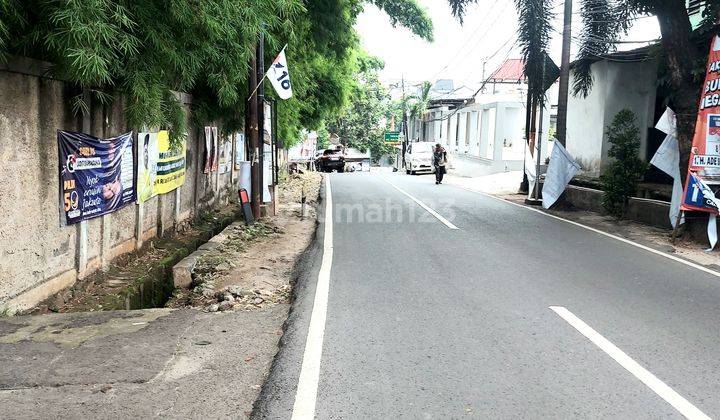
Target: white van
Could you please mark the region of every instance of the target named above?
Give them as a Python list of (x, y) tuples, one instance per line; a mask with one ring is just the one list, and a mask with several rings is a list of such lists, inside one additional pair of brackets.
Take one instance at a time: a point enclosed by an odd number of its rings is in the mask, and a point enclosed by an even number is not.
[(405, 169), (407, 174), (426, 173), (434, 173), (435, 171), (432, 160), (433, 155), (434, 143), (430, 142), (409, 142), (405, 157)]

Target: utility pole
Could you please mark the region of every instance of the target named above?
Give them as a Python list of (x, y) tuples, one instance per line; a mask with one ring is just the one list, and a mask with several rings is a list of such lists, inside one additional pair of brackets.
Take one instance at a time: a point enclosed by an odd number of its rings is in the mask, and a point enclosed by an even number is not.
[[(486, 76), (486, 67), (487, 61), (483, 61), (482, 66), (482, 79), (481, 77), (482, 82), (482, 86), (481, 90), (484, 94), (485, 90)], [(493, 94), (495, 89), (493, 85)]]
[(572, 0), (564, 0), (564, 22), (561, 65), (558, 101), (558, 111), (557, 118), (556, 137), (559, 143), (566, 147), (567, 109), (569, 88), (570, 55), (571, 43), (572, 7)]
[(260, 207), (262, 194), (259, 173), (258, 158), (259, 142), (257, 106), (257, 92), (253, 93), (253, 89), (257, 86), (257, 57), (253, 54), (250, 59), (250, 67), (248, 83), (251, 95), (247, 103), (246, 110), (246, 120), (247, 136), (250, 147), (251, 179), (251, 207), (253, 214), (256, 219), (260, 218)]
[[(530, 146), (530, 139), (531, 121), (533, 109), (531, 98), (531, 91), (528, 84), (526, 107), (525, 135), (526, 147), (524, 153), (524, 155)], [(529, 188), (529, 182), (525, 168), (525, 163), (526, 159), (524, 159), (523, 170), (523, 179), (520, 185), (519, 192), (527, 193)]]
[(265, 187), (264, 172), (264, 152), (265, 148), (264, 135), (264, 112), (265, 106), (264, 83), (265, 70), (264, 61), (264, 33), (260, 31), (256, 55), (257, 69), (257, 73), (256, 77), (259, 84), (256, 97), (258, 126), (259, 150), (258, 159), (258, 183), (259, 187), (258, 192), (258, 211), (263, 202), (263, 192)]
[(277, 102), (275, 99), (272, 103), (272, 128), (273, 162), (273, 184), (278, 186), (279, 182), (279, 163), (278, 140), (278, 109)]
[[(543, 113), (545, 106), (545, 101), (541, 98), (537, 102), (540, 108), (539, 112), (538, 131), (536, 137), (537, 150), (536, 151), (536, 169), (535, 174), (536, 178), (534, 190), (534, 204), (539, 204), (541, 201), (540, 194), (541, 182), (541, 173), (540, 169), (541, 165), (542, 138), (543, 122)], [(541, 76), (541, 86), (545, 86), (545, 79), (546, 65), (547, 61), (545, 57), (543, 57), (542, 71)]]
[(407, 150), (408, 141), (409, 136), (407, 124), (407, 116), (406, 101), (405, 92), (404, 75), (401, 76), (402, 100), (402, 114), (403, 112), (402, 127), (403, 138), (402, 149), (402, 169), (404, 169), (406, 165), (405, 158), (405, 154)]

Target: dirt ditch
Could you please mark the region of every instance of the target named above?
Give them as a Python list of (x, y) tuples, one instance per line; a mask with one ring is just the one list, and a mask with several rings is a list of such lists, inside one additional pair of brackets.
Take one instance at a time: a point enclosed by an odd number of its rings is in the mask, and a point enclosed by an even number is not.
[(207, 212), (190, 223), (180, 227), (173, 233), (161, 238), (153, 238), (141, 249), (117, 258), (106, 271), (98, 271), (83, 279), (79, 280), (72, 286), (47, 299), (24, 314), (35, 314), (139, 309), (163, 307), (173, 293), (172, 266), (192, 252), (238, 218), (240, 208), (233, 204)]
[[(281, 180), (278, 215), (266, 218), (250, 227), (236, 221), (240, 218), (238, 205), (230, 205), (207, 213), (167, 237), (153, 239), (140, 250), (117, 258), (106, 272), (99, 271), (79, 281), (73, 286), (49, 298), (24, 314), (35, 314), (140, 309), (160, 307), (203, 307), (208, 310), (247, 309), (260, 308), (274, 303), (287, 302), (290, 298), (290, 273), (297, 257), (308, 245), (315, 228), (314, 204), (317, 198), (322, 175), (315, 173), (291, 175)], [(172, 266), (225, 229), (225, 239), (219, 247), (207, 254), (199, 261), (193, 274), (193, 287), (189, 290), (173, 289)], [(307, 217), (301, 217), (301, 197), (304, 191), (307, 197)]]

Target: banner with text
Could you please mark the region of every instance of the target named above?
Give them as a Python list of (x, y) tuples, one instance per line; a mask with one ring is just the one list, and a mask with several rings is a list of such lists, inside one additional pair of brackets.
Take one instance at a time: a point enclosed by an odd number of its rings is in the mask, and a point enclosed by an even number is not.
[(720, 40), (719, 36), (714, 36), (711, 43), (707, 64), (706, 75), (697, 118), (683, 200), (681, 209), (717, 213), (717, 208), (700, 203), (703, 197), (707, 195), (709, 188), (707, 184), (715, 184), (720, 182)]
[(134, 181), (133, 141), (132, 132), (114, 138), (103, 139), (82, 133), (57, 131), (58, 144), (59, 172), (61, 193), (60, 206), (65, 210), (61, 212), (61, 221), (68, 225), (113, 212), (136, 200), (136, 191)]
[(156, 133), (139, 133), (138, 138), (139, 145), (137, 190), (138, 202), (143, 202), (158, 194), (164, 194), (174, 190), (184, 183), (186, 168), (185, 158), (186, 152), (186, 140), (175, 147), (171, 147), (168, 131), (164, 130)]
[(163, 130), (158, 133), (157, 138), (158, 149), (157, 172), (153, 190), (155, 194), (164, 194), (174, 190), (183, 185), (185, 179), (186, 169), (186, 146), (187, 142), (184, 137), (181, 143), (173, 147), (170, 142), (169, 132)]

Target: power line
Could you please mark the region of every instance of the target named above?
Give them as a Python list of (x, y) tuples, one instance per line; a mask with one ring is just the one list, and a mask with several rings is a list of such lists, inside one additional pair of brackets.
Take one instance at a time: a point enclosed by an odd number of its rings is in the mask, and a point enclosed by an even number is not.
[[(483, 27), (483, 24), (489, 19), (503, 14), (511, 2), (506, 1), (502, 9), (497, 14), (493, 15), (492, 12), (499, 1), (496, 0), (491, 7), (486, 16), (473, 33), (457, 51), (455, 55), (448, 61), (446, 65), (437, 72), (432, 78), (433, 80), (443, 72), (450, 67), (463, 50)], [(488, 26), (478, 40), (465, 55), (471, 54), (484, 40), (485, 35), (498, 23), (498, 19), (494, 19), (492, 23)]]

